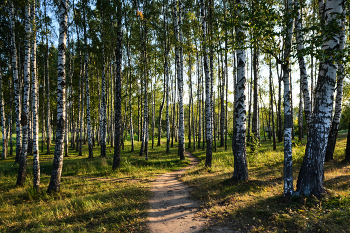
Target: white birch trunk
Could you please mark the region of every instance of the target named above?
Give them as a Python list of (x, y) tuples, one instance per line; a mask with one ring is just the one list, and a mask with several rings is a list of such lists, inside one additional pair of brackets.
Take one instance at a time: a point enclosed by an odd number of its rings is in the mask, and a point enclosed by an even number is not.
[(35, 8), (35, 2), (33, 2), (32, 11), (33, 30), (32, 39), (32, 56), (31, 61), (32, 83), (32, 106), (33, 122), (32, 127), (33, 125), (33, 186), (35, 190), (39, 191), (40, 181), (40, 174), (39, 151), (39, 139), (38, 135), (39, 131), (39, 118), (38, 114), (39, 108), (39, 99), (38, 78), (36, 74), (36, 41)]
[[(203, 44), (204, 60), (205, 82), (205, 114), (206, 136), (206, 142), (207, 146), (206, 151), (206, 160), (205, 164), (207, 167), (211, 167), (212, 157), (212, 135), (211, 118), (212, 114), (211, 107), (210, 89), (211, 83), (211, 78), (209, 73), (208, 58), (207, 56), (208, 52), (207, 46)], [(205, 43), (207, 39), (207, 26), (205, 9), (204, 0), (201, 0), (201, 11), (202, 27), (203, 43)]]
[[(341, 18), (340, 16), (343, 12), (343, 7), (344, 1), (340, 0), (336, 0), (332, 1), (327, 1), (325, 5), (325, 26), (326, 28), (323, 33), (327, 32), (333, 35), (323, 35), (323, 44), (322, 49), (327, 55), (325, 59), (320, 61), (318, 80), (315, 92), (315, 99), (313, 113), (313, 117), (309, 132), (309, 136), (305, 152), (305, 156), (299, 175), (297, 183), (297, 194), (308, 196), (312, 194), (318, 196), (325, 192), (323, 184), (324, 176), (324, 161), (328, 138), (331, 122), (334, 88), (336, 80), (336, 73), (337, 69), (336, 56), (340, 49), (341, 27)], [(338, 31), (333, 25), (338, 25)]]
[(13, 81), (14, 85), (15, 97), (15, 106), (16, 128), (16, 162), (19, 163), (19, 160), (21, 152), (21, 123), (20, 125), (21, 119), (21, 109), (20, 105), (21, 101), (21, 91), (19, 77), (18, 75), (17, 58), (16, 42), (15, 35), (15, 21), (14, 8), (13, 1), (10, 1), (11, 7), (10, 13), (11, 23), (11, 45), (12, 65)]
[(311, 102), (309, 90), (308, 85), (308, 80), (304, 57), (302, 54), (304, 49), (304, 43), (302, 31), (302, 20), (300, 14), (300, 5), (299, 0), (295, 0), (294, 4), (296, 12), (295, 27), (296, 32), (297, 52), (299, 66), (300, 72), (300, 80), (304, 102), (304, 109), (306, 120), (307, 126), (310, 124), (311, 120)]
[(2, 85), (2, 71), (0, 66), (0, 106), (0, 115), (1, 119), (2, 137), (3, 144), (2, 153), (2, 158), (3, 160), (6, 159), (7, 155), (7, 141), (6, 124), (6, 120), (4, 108), (3, 90)]
[(120, 144), (122, 135), (121, 128), (122, 119), (121, 104), (122, 101), (121, 96), (122, 80), (121, 76), (122, 60), (122, 40), (123, 36), (122, 27), (121, 22), (122, 24), (122, 4), (120, 0), (117, 0), (117, 38), (116, 59), (116, 63), (115, 98), (114, 102), (115, 108), (115, 126), (114, 149), (114, 153), (113, 164), (112, 169), (114, 170), (120, 167), (121, 160), (120, 155)]
[(91, 130), (91, 121), (90, 98), (90, 91), (89, 82), (88, 63), (88, 53), (87, 44), (86, 25), (86, 18), (85, 11), (86, 3), (84, 3), (84, 36), (85, 54), (85, 58), (84, 62), (85, 70), (85, 77), (86, 97), (86, 101), (87, 111), (86, 115), (87, 119), (87, 126), (88, 142), (89, 158), (93, 158), (93, 151), (92, 138), (93, 136)]
[[(343, 87), (343, 83), (345, 71), (344, 66), (345, 60), (344, 62), (342, 58), (341, 61), (338, 61), (337, 84), (336, 96), (335, 109), (328, 140), (328, 145), (327, 143), (325, 159), (327, 161), (333, 160), (333, 155), (336, 144), (336, 141), (339, 129), (339, 125), (341, 116), (342, 107)], [(341, 27), (340, 42), (339, 41), (340, 46), (340, 50), (343, 50), (345, 46), (346, 37), (345, 30), (345, 19), (346, 11), (344, 7), (342, 15)]]
[(283, 71), (284, 93), (284, 155), (284, 196), (287, 197), (293, 195), (293, 184), (292, 161), (292, 113), (291, 97), (290, 82), (290, 72), (289, 63), (292, 43), (293, 23), (292, 13), (293, 9), (293, 0), (288, 0), (286, 3), (286, 11), (285, 16), (287, 20), (286, 31), (287, 33), (285, 38), (284, 63), (282, 66)]
[(54, 156), (52, 173), (48, 189), (48, 192), (60, 192), (60, 184), (63, 162), (64, 148), (65, 126), (66, 110), (65, 112), (66, 104), (65, 94), (66, 90), (66, 75), (65, 71), (66, 61), (66, 46), (67, 24), (67, 0), (60, 0), (59, 19), (60, 25), (59, 32), (58, 55), (57, 89), (57, 122), (56, 133), (55, 152)]
[[(235, 83), (235, 93), (234, 122), (234, 133), (233, 142), (234, 168), (234, 173), (232, 179), (238, 181), (243, 181), (248, 180), (248, 170), (246, 150), (246, 98), (245, 94), (246, 80), (246, 54), (243, 42), (246, 36), (244, 31), (241, 26), (236, 26), (236, 36), (239, 42), (238, 44), (238, 48), (236, 52), (237, 60), (237, 81), (233, 83)], [(243, 0), (238, 0), (237, 3), (244, 6), (247, 3)], [(237, 15), (242, 18), (242, 10), (238, 8), (237, 11)]]
[(24, 185), (26, 177), (27, 158), (28, 148), (28, 133), (29, 111), (29, 93), (30, 71), (30, 38), (31, 34), (30, 9), (30, 4), (25, 7), (25, 51), (24, 66), (23, 89), (23, 112), (21, 117), (22, 133), (23, 137), (22, 138), (22, 146), (21, 155), (19, 163), (18, 175), (17, 180), (17, 185)]
[(104, 32), (103, 28), (104, 29), (103, 25), (104, 21), (104, 16), (102, 11), (101, 16), (101, 30), (102, 50), (102, 79), (101, 102), (100, 131), (100, 137), (101, 153), (101, 157), (106, 157), (106, 134), (107, 122), (106, 115), (107, 117), (106, 100), (106, 89), (105, 60), (105, 55), (104, 38), (103, 36)]

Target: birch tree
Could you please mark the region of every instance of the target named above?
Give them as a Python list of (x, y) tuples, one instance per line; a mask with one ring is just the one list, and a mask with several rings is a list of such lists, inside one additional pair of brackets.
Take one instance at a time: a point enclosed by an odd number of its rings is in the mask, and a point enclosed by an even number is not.
[(289, 64), (290, 64), (290, 56), (292, 43), (293, 23), (292, 13), (293, 9), (293, 0), (287, 0), (285, 6), (286, 28), (286, 32), (284, 44), (285, 46), (284, 51), (284, 55), (282, 67), (283, 72), (284, 92), (284, 155), (284, 196), (287, 197), (291, 196), (293, 193), (293, 184), (292, 161), (292, 123), (293, 125), (292, 116), (291, 94), (290, 83), (290, 74), (291, 72)]
[(340, 50), (341, 24), (341, 15), (343, 11), (344, 0), (336, 0), (332, 1), (319, 1), (319, 6), (323, 8), (322, 6), (324, 3), (324, 13), (320, 16), (325, 19), (325, 30), (323, 30), (323, 42), (322, 49), (325, 54), (325, 58), (320, 62), (317, 85), (315, 91), (315, 99), (313, 113), (313, 119), (309, 131), (308, 141), (306, 146), (304, 159), (300, 170), (297, 185), (297, 190), (296, 194), (308, 196), (312, 194), (318, 196), (325, 192), (323, 184), (324, 178), (324, 161), (326, 149), (331, 122), (334, 88), (336, 81), (336, 74), (337, 68), (336, 57)]
[(114, 170), (120, 167), (120, 143), (122, 135), (121, 128), (122, 119), (121, 104), (121, 91), (122, 81), (121, 77), (122, 55), (122, 39), (123, 35), (122, 28), (122, 4), (120, 0), (117, 0), (117, 36), (116, 59), (116, 77), (115, 82), (116, 80), (115, 87), (115, 122), (114, 153), (113, 164), (112, 169)]
[(212, 117), (210, 92), (211, 88), (210, 89), (211, 83), (211, 78), (209, 73), (208, 58), (208, 50), (206, 44), (205, 44), (207, 40), (207, 21), (205, 9), (204, 0), (201, 0), (201, 14), (202, 26), (202, 30), (203, 46), (202, 44), (204, 54), (203, 57), (204, 62), (205, 80), (205, 114), (206, 136), (206, 146), (207, 144), (206, 153), (206, 159), (205, 166), (207, 167), (211, 167), (212, 159), (212, 136), (211, 117)]
[[(331, 124), (331, 128), (329, 134), (325, 157), (325, 161), (329, 161), (334, 159), (333, 158), (334, 150), (336, 145), (336, 141), (339, 129), (339, 125), (341, 116), (342, 109), (343, 89), (343, 83), (345, 71), (344, 66), (345, 63), (342, 58), (341, 60), (337, 62), (338, 66), (337, 79), (336, 98), (335, 105), (335, 109), (333, 119)], [(346, 11), (344, 7), (341, 17), (342, 17), (341, 22), (341, 31), (339, 44), (340, 46), (340, 50), (344, 50), (346, 38), (345, 31), (345, 19)]]
[(90, 92), (89, 83), (88, 64), (88, 51), (87, 44), (86, 25), (86, 4), (87, 4), (84, 0), (83, 18), (84, 16), (84, 36), (85, 56), (84, 64), (85, 68), (85, 79), (86, 95), (87, 115), (86, 113), (87, 123), (88, 145), (89, 154), (89, 158), (93, 158), (92, 141), (91, 123), (91, 119), (90, 114), (91, 116), (90, 103)]
[[(236, 181), (243, 181), (248, 180), (248, 170), (246, 150), (246, 98), (245, 94), (246, 80), (246, 54), (244, 46), (244, 41), (246, 36), (242, 26), (238, 25), (236, 28), (237, 48), (236, 52), (237, 60), (237, 80), (235, 84), (235, 93), (234, 120), (234, 133), (232, 145), (233, 146), (234, 164), (234, 173), (232, 179)], [(241, 8), (246, 6), (245, 0), (238, 0), (237, 3), (241, 6), (237, 9), (236, 13), (238, 17), (243, 18), (243, 13)]]
[(67, 0), (61, 0), (59, 10), (59, 25), (60, 23), (59, 32), (58, 55), (57, 89), (57, 122), (56, 131), (55, 152), (54, 156), (52, 172), (50, 182), (48, 188), (48, 192), (59, 192), (60, 190), (61, 176), (63, 163), (64, 147), (65, 126), (66, 110), (65, 112), (66, 104), (65, 94), (66, 90), (66, 75), (65, 71), (66, 61), (66, 46), (67, 24), (67, 6)]
[(6, 122), (4, 104), (4, 91), (2, 87), (2, 68), (0, 65), (0, 115), (1, 119), (2, 137), (2, 158), (3, 160), (6, 159), (7, 155), (7, 143), (8, 145), (6, 134), (7, 136), (6, 129)]
[(104, 36), (104, 21), (103, 6), (101, 3), (101, 32), (102, 52), (102, 78), (101, 83), (102, 81), (101, 90), (101, 106), (100, 127), (100, 137), (101, 153), (101, 157), (104, 158), (106, 157), (106, 130), (107, 122), (106, 115), (107, 117), (106, 100), (106, 90), (105, 59), (105, 48), (104, 43), (105, 45)]
[(15, 97), (15, 107), (16, 129), (16, 162), (19, 163), (20, 156), (21, 152), (21, 123), (20, 125), (21, 119), (21, 110), (20, 106), (21, 100), (21, 91), (19, 77), (18, 73), (17, 60), (16, 38), (15, 29), (15, 23), (14, 4), (13, 0), (11, 2), (10, 0), (11, 8), (10, 12), (11, 28), (11, 54), (12, 58), (11, 60), (12, 64), (11, 68), (12, 68)]
[(35, 0), (32, 6), (32, 12), (31, 10), (32, 18), (32, 23), (33, 27), (32, 38), (31, 68), (32, 80), (32, 103), (33, 125), (32, 123), (33, 131), (33, 186), (36, 191), (39, 191), (40, 181), (40, 174), (39, 151), (39, 139), (38, 135), (39, 131), (39, 102), (38, 78), (36, 72), (36, 34), (36, 29), (35, 6)]
[(17, 180), (17, 185), (24, 185), (26, 177), (28, 145), (28, 138), (29, 106), (29, 102), (30, 68), (30, 45), (31, 29), (30, 8), (30, 4), (25, 5), (25, 42), (24, 40), (25, 48), (24, 68), (23, 85), (23, 112), (21, 117), (22, 133), (22, 148), (19, 163), (18, 175)]

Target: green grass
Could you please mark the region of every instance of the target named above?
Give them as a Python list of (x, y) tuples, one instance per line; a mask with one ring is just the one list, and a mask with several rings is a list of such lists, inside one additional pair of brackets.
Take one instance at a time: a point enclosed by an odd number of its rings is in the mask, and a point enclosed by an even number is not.
[[(178, 161), (176, 147), (172, 149), (170, 154), (165, 154), (165, 142), (160, 146), (149, 150), (149, 162), (138, 156), (140, 144), (136, 142), (135, 152), (131, 153), (130, 142), (126, 142), (125, 149), (122, 153), (122, 167), (112, 172), (113, 147), (107, 146), (107, 159), (101, 159), (99, 146), (94, 149), (94, 158), (89, 160), (86, 144), (83, 149), (83, 156), (79, 157), (75, 150), (69, 149), (69, 158), (64, 158), (60, 193), (46, 194), (51, 172), (53, 155), (45, 155), (46, 149), (40, 154), (41, 176), (41, 191), (37, 194), (32, 188), (32, 156), (28, 160), (28, 172), (26, 184), (22, 187), (15, 187), (18, 166), (14, 161), (14, 155), (0, 161), (0, 232), (147, 232), (146, 219), (149, 206), (148, 201), (151, 195), (150, 189), (155, 178), (160, 174), (178, 169), (188, 165), (189, 161)], [(213, 155), (213, 168), (204, 168), (205, 150), (198, 149), (192, 153), (202, 161), (198, 166), (190, 170), (180, 178), (193, 187), (192, 195), (202, 203), (201, 214), (210, 219), (213, 225), (226, 225), (236, 230), (254, 232), (347, 232), (350, 228), (350, 164), (343, 163), (346, 141), (346, 132), (340, 132), (334, 156), (335, 160), (325, 164), (325, 184), (328, 194), (319, 199), (312, 197), (297, 197), (287, 200), (283, 197), (283, 143), (277, 144), (277, 151), (272, 151), (272, 142), (262, 140), (257, 154), (249, 153), (249, 181), (240, 183), (231, 182), (234, 162), (231, 147), (226, 151), (221, 147)], [(305, 150), (305, 139), (302, 144), (293, 146), (293, 172), (295, 185)], [(50, 150), (54, 153), (54, 144)]]
[[(61, 192), (52, 194), (46, 193), (52, 169), (53, 155), (45, 155), (46, 149), (40, 154), (41, 182), (41, 191), (37, 194), (32, 187), (32, 155), (28, 156), (27, 180), (23, 187), (15, 187), (18, 165), (14, 163), (14, 156), (10, 156), (5, 160), (0, 160), (0, 232), (114, 232), (143, 232), (147, 230), (146, 224), (147, 212), (149, 207), (148, 200), (151, 194), (150, 189), (153, 180), (160, 174), (178, 169), (188, 165), (189, 161), (180, 161), (177, 157), (177, 148), (172, 148), (170, 154), (164, 153), (165, 145), (149, 150), (149, 160), (145, 161), (144, 157), (139, 157), (140, 143), (136, 142), (135, 152), (130, 152), (131, 147), (129, 142), (126, 142), (125, 149), (122, 153), (122, 167), (114, 172), (111, 168), (113, 157), (113, 148), (107, 147), (107, 159), (100, 158), (100, 148), (94, 148), (94, 159), (88, 159), (88, 150), (85, 144), (83, 148), (83, 156), (79, 157), (75, 150), (69, 149), (69, 157), (64, 159), (61, 183)], [(50, 151), (54, 153), (54, 144)]]
[[(202, 215), (211, 219), (213, 225), (226, 225), (231, 227), (235, 230), (254, 232), (348, 232), (350, 228), (350, 164), (344, 162), (347, 132), (341, 132), (338, 139), (333, 161), (325, 164), (325, 184), (328, 194), (319, 199), (312, 197), (295, 197), (287, 201), (283, 196), (283, 143), (278, 143), (276, 151), (272, 151), (272, 143), (268, 141), (261, 141), (258, 154), (250, 154), (248, 158), (249, 166), (249, 182), (235, 183), (230, 180), (233, 174), (233, 155), (230, 147), (226, 152), (223, 148), (218, 148), (217, 152), (213, 154), (213, 167), (204, 169), (205, 151), (198, 150), (191, 152), (202, 161), (200, 165), (188, 171), (181, 179), (193, 187), (192, 195), (202, 203)], [(303, 144), (293, 147), (293, 166), (294, 188), (295, 189), (297, 178), (305, 151), (306, 140), (303, 140)]]

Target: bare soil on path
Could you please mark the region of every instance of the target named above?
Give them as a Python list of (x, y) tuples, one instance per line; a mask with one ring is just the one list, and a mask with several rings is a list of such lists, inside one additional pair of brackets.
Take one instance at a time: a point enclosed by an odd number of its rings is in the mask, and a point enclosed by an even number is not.
[(158, 177), (155, 181), (152, 189), (153, 197), (150, 201), (151, 208), (149, 211), (148, 226), (151, 232), (156, 233), (176, 233), (199, 232), (205, 231), (206, 232), (231, 232), (230, 230), (226, 229), (211, 228), (207, 229), (209, 219), (203, 218), (199, 215), (199, 203), (195, 200), (191, 199), (190, 194), (191, 188), (178, 179), (186, 171), (199, 163), (198, 159), (193, 156), (190, 152), (185, 151), (186, 156), (190, 159), (191, 163), (185, 168), (169, 173), (164, 174)]
[(207, 221), (197, 215), (199, 204), (194, 200), (190, 199), (190, 191), (192, 190), (177, 178), (184, 173), (184, 172), (200, 162), (187, 151), (185, 151), (186, 156), (190, 159), (191, 163), (185, 168), (169, 173), (164, 174), (158, 177), (155, 181), (152, 189), (153, 197), (150, 201), (151, 208), (149, 211), (149, 219), (148, 223), (150, 231), (155, 233), (174, 232), (199, 232), (204, 226)]

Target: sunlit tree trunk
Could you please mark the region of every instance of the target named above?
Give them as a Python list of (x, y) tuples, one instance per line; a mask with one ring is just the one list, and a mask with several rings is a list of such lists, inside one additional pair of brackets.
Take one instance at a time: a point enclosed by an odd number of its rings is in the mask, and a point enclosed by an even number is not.
[[(236, 36), (238, 43), (238, 48), (236, 53), (237, 57), (237, 81), (235, 87), (235, 91), (234, 122), (233, 150), (234, 160), (234, 173), (232, 179), (238, 181), (244, 181), (248, 179), (248, 170), (246, 150), (246, 98), (245, 94), (246, 80), (246, 54), (243, 42), (246, 36), (244, 31), (241, 26), (236, 26)], [(242, 11), (239, 7), (236, 12), (238, 17), (242, 17)], [(238, 0), (237, 3), (243, 6), (246, 4), (244, 0)]]
[(39, 139), (38, 135), (39, 131), (39, 115), (38, 117), (39, 104), (38, 97), (39, 99), (38, 84), (38, 78), (36, 74), (36, 41), (35, 8), (35, 2), (33, 2), (32, 10), (31, 14), (32, 14), (33, 27), (32, 42), (32, 55), (31, 62), (32, 84), (32, 100), (33, 128), (33, 186), (35, 190), (39, 191), (40, 181), (40, 173), (39, 152)]
[[(178, 155), (181, 160), (185, 159), (184, 153), (185, 149), (184, 138), (184, 119), (183, 96), (183, 48), (182, 43), (183, 39), (182, 28), (182, 0), (173, 0), (174, 10), (173, 8), (174, 16), (174, 32), (176, 40), (175, 53), (175, 62), (177, 67), (176, 72), (177, 70), (178, 90), (178, 107), (179, 113), (178, 118), (179, 122), (178, 127)], [(179, 10), (177, 10), (177, 1), (179, 5)]]
[[(336, 0), (332, 1), (326, 1), (325, 6), (325, 29), (323, 32), (323, 43), (322, 50), (325, 52), (326, 58), (320, 61), (318, 80), (315, 92), (315, 99), (312, 122), (310, 126), (304, 160), (301, 167), (297, 183), (297, 194), (309, 196), (310, 195), (320, 196), (325, 190), (323, 185), (324, 177), (324, 161), (326, 149), (331, 122), (334, 88), (336, 81), (336, 73), (337, 69), (336, 56), (340, 49), (341, 25), (341, 15), (343, 12), (343, 7), (344, 1), (340, 0)], [(334, 30), (336, 24), (338, 30)]]
[(52, 173), (48, 189), (48, 192), (60, 192), (60, 184), (63, 162), (65, 127), (66, 110), (65, 112), (66, 104), (65, 94), (66, 90), (66, 75), (65, 71), (66, 55), (66, 45), (67, 23), (67, 0), (60, 0), (59, 19), (60, 26), (59, 31), (58, 56), (57, 89), (57, 121), (56, 134), (55, 151), (53, 163)]
[(276, 142), (275, 125), (274, 113), (273, 106), (273, 89), (272, 74), (271, 59), (270, 57), (269, 66), (269, 83), (270, 99), (271, 117), (272, 125), (272, 129), (270, 129), (270, 135), (272, 132), (273, 140), (273, 149), (275, 152), (276, 148)]
[[(338, 135), (340, 119), (341, 117), (343, 93), (343, 83), (345, 71), (344, 66), (345, 62), (343, 60), (339, 62), (338, 61), (337, 83), (336, 95), (335, 110), (329, 134), (325, 157), (325, 161), (328, 161), (333, 160), (334, 148), (335, 150), (337, 135)], [(340, 43), (340, 49), (343, 50), (345, 46), (345, 7), (343, 10), (342, 16), (340, 40), (339, 45)]]
[(291, 71), (289, 65), (291, 49), (292, 44), (293, 22), (292, 14), (293, 8), (293, 0), (288, 0), (285, 5), (286, 9), (285, 16), (287, 20), (286, 31), (284, 54), (284, 64), (282, 65), (284, 88), (284, 143), (284, 196), (287, 197), (293, 195), (293, 184), (292, 161), (292, 127), (293, 123), (292, 118), (292, 112), (291, 97), (290, 82), (291, 78), (290, 75)]

